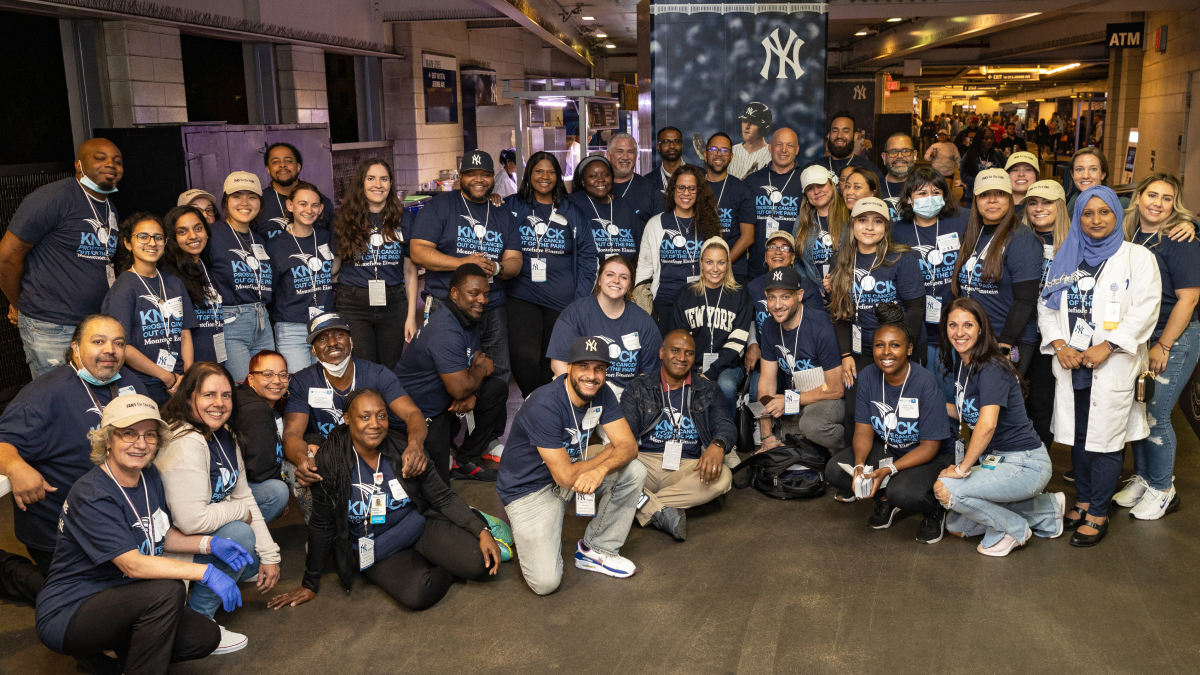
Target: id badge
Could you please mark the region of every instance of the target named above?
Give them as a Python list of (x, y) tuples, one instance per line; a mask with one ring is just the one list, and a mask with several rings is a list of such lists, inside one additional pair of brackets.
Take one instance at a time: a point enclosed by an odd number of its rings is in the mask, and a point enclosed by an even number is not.
[(825, 277), (829, 276), (830, 270), (830, 265), (828, 264), (824, 264), (820, 267), (822, 267), (822, 276)]
[(375, 563), (374, 550), (374, 540), (370, 537), (360, 537), (358, 541), (358, 548), (360, 564), (360, 571), (370, 567)]
[(699, 275), (692, 275), (687, 277), (687, 279), (686, 283), (688, 284), (692, 284), (698, 282), (700, 278)]
[(919, 404), (917, 398), (913, 397), (911, 398), (903, 398), (899, 400), (897, 412), (899, 418), (913, 419), (919, 417)]
[(940, 323), (940, 319), (942, 308), (942, 301), (936, 297), (927, 295), (925, 298), (925, 323)]
[(121, 396), (135, 394), (137, 393), (135, 386), (126, 386), (118, 389), (118, 396)]
[(225, 342), (225, 337), (223, 333), (216, 333), (213, 337), (214, 350), (217, 362), (222, 363), (227, 360), (227, 354)]
[(1054, 250), (1053, 245), (1047, 244), (1043, 244), (1043, 256), (1044, 260), (1053, 260), (1054, 254)]
[(269, 256), (262, 244), (252, 244), (251, 247), (254, 255), (256, 259), (263, 261), (269, 260)]
[(679, 470), (683, 446), (682, 440), (668, 440), (665, 444), (662, 462), (662, 469), (674, 471)]
[(177, 357), (169, 351), (164, 349), (160, 349), (158, 355), (156, 363), (158, 366), (169, 372), (173, 372), (177, 361)]
[(326, 260), (332, 260), (333, 256), (332, 252), (328, 244), (321, 244), (318, 246), (318, 250), (321, 256)]
[(334, 393), (332, 388), (309, 388), (308, 397), (308, 403), (310, 407), (320, 409), (332, 409), (334, 405)]
[(107, 282), (109, 287), (111, 288), (115, 282), (115, 272), (113, 264), (107, 264), (105, 267)]
[(799, 414), (801, 406), (801, 393), (793, 389), (789, 389), (784, 392), (785, 397), (784, 410), (784, 415), (792, 415)]
[(373, 279), (368, 281), (369, 306), (386, 306), (386, 283), (382, 280)]
[(942, 253), (959, 250), (960, 246), (959, 237), (957, 233), (948, 233), (948, 234), (938, 236), (936, 241), (938, 249)]
[(705, 352), (702, 356), (702, 368), (701, 372), (707, 372), (712, 365), (717, 361), (718, 354), (709, 352)]
[(538, 283), (544, 283), (547, 279), (547, 260), (544, 258), (531, 258), (531, 277), (533, 282)]
[(1000, 456), (994, 454), (986, 456), (982, 463), (982, 468), (992, 470), (1001, 462)]
[(773, 233), (780, 229), (779, 222), (775, 218), (771, 217), (767, 217), (765, 221), (766, 225), (766, 232), (769, 237)]
[(307, 308), (309, 320), (315, 318), (323, 313), (323, 308), (313, 305), (311, 305)]
[(852, 351), (857, 354), (862, 354), (862, 332), (859, 326), (855, 325), (852, 325)]
[(408, 495), (400, 483), (399, 480), (394, 478), (388, 482), (388, 486), (393, 498), (398, 501), (400, 501), (408, 498)]
[(1105, 304), (1105, 308), (1103, 326), (1104, 330), (1114, 330), (1118, 328), (1120, 319), (1120, 303), (1115, 301), (1110, 301)]
[(466, 422), (468, 431), (467, 433), (470, 434), (474, 432), (476, 425), (475, 419), (473, 411), (469, 411), (462, 416)]
[(181, 297), (176, 297), (167, 301), (164, 306), (164, 313), (168, 313), (168, 316), (175, 318), (183, 318), (183, 305)]
[(386, 519), (386, 495), (382, 493), (375, 493), (370, 496), (370, 524), (375, 525), (385, 524)]
[(604, 406), (596, 406), (589, 409), (582, 420), (582, 427), (585, 431), (594, 428), (598, 423)]
[(1077, 318), (1068, 345), (1080, 351), (1084, 351), (1091, 346), (1094, 330), (1087, 322), (1082, 319)]
[(626, 350), (633, 351), (641, 349), (639, 333), (634, 332), (621, 336), (622, 343)]
[(577, 516), (586, 516), (590, 517), (595, 516), (596, 511), (595, 498), (595, 494), (589, 494), (575, 493), (576, 513)]

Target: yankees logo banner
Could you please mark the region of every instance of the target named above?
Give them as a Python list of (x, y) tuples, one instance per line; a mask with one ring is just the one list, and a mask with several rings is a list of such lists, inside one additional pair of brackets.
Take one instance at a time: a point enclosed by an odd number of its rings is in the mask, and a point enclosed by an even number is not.
[[(653, 127), (677, 126), (685, 135), (685, 162), (703, 165), (704, 142), (716, 131), (728, 132), (735, 144), (746, 143), (749, 148), (769, 139), (770, 130), (786, 127), (793, 129), (799, 137), (798, 165), (823, 154), (824, 143), (827, 4), (823, 3), (714, 3), (706, 1), (659, 3), (651, 2), (652, 115)], [(755, 125), (744, 139), (743, 122)]]

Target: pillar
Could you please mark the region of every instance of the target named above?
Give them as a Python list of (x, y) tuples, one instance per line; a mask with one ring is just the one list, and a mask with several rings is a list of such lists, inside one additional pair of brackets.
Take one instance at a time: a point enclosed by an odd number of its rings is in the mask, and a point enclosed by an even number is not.
[(329, 123), (329, 108), (326, 87), (324, 53), (321, 49), (292, 45), (276, 45), (277, 81), (280, 105), (279, 110), (281, 123)]
[(135, 124), (188, 121), (179, 31), (175, 28), (128, 21), (104, 21), (104, 39), (111, 107), (111, 121), (114, 127), (129, 127)]

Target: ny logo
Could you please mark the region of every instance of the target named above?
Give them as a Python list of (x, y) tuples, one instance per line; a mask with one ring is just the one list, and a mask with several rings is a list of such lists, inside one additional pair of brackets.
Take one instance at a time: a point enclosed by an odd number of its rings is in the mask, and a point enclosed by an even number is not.
[(866, 100), (866, 85), (859, 85), (854, 87), (853, 100)]
[[(777, 27), (769, 36), (763, 39), (761, 43), (766, 51), (766, 59), (759, 75), (764, 79), (768, 79), (768, 74), (773, 54), (779, 58), (779, 64), (776, 78), (788, 79), (787, 70), (789, 64), (793, 72), (793, 76), (797, 79), (805, 72), (800, 66), (799, 50), (805, 41), (799, 39), (794, 31), (789, 30), (789, 36), (785, 45), (781, 46), (779, 38), (779, 30)], [(791, 53), (789, 58), (789, 49)]]
[(481, 164), (481, 160), (479, 155), (473, 155), (472, 158), (472, 164), (476, 166), (478, 166)]
[(586, 341), (586, 349), (593, 352), (597, 351), (597, 344), (595, 340), (590, 340), (590, 339)]
[(781, 281), (782, 279), (782, 272), (780, 271), (775, 271), (773, 277), (773, 281)]

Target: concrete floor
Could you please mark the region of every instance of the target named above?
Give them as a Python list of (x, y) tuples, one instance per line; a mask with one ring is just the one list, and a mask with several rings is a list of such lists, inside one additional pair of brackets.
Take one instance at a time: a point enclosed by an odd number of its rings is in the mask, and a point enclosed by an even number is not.
[[(504, 564), (495, 582), (456, 584), (440, 604), (420, 614), (405, 610), (360, 576), (348, 597), (330, 572), (317, 599), (302, 607), (271, 612), (253, 587), (244, 587), (245, 606), (232, 616), (218, 615), (223, 624), (250, 637), (245, 650), (174, 667), (174, 673), (461, 673), (594, 672), (927, 674), (932, 673), (1200, 673), (1200, 606), (1195, 580), (1200, 549), (1199, 442), (1176, 410), (1181, 442), (1176, 481), (1185, 507), (1157, 522), (1135, 522), (1119, 509), (1108, 537), (1097, 549), (1072, 549), (1065, 539), (1037, 540), (1001, 560), (978, 555), (975, 544), (950, 537), (931, 547), (914, 542), (918, 518), (907, 517), (885, 532), (865, 527), (871, 504), (842, 505), (827, 497), (803, 502), (779, 502), (750, 490), (731, 493), (723, 509), (690, 518), (687, 543), (676, 543), (660, 531), (635, 528), (622, 552), (640, 567), (633, 579), (617, 580), (567, 567), (560, 591), (544, 599), (527, 590), (515, 561)], [(72, 673), (75, 663), (44, 648), (35, 635), (31, 608), (0, 602), (0, 673)], [(303, 568), (305, 532), (294, 508), (271, 528), (284, 553), (279, 591), (297, 588)], [(492, 484), (456, 482), (454, 487), (471, 505), (504, 517)], [(10, 500), (0, 508), (0, 548), (22, 550), (12, 537)], [(586, 521), (569, 515), (564, 530), (564, 554), (568, 556)], [(1048, 489), (1074, 493), (1061, 479), (1068, 453), (1055, 448), (1056, 473)]]

